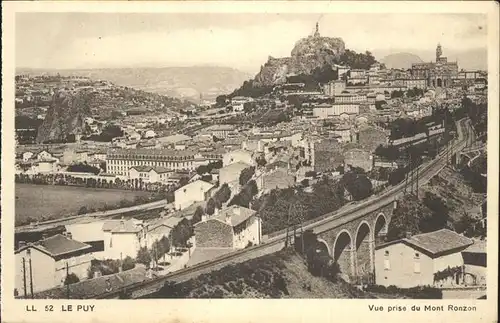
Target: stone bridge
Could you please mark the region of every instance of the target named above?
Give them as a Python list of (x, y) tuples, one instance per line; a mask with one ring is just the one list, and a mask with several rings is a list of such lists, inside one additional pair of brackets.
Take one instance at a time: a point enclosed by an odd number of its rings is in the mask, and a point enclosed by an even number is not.
[(355, 282), (368, 282), (373, 280), (375, 271), (374, 264), (374, 254), (375, 246), (383, 243), (387, 232), (389, 223), (396, 205), (396, 201), (392, 201), (382, 207), (359, 218), (340, 224), (326, 229), (313, 230), (317, 235), (318, 240), (328, 252), (328, 253), (338, 265), (342, 276), (346, 281)]

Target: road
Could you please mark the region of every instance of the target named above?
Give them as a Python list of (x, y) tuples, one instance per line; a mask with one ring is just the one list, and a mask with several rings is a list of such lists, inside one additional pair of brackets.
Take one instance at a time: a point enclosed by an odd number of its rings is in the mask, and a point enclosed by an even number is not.
[[(281, 250), (284, 246), (285, 242), (285, 233), (276, 236), (259, 245), (232, 253), (170, 274), (162, 277), (152, 279), (126, 287), (130, 298), (139, 298), (156, 292), (161, 289), (166, 281), (177, 282), (185, 281), (196, 277), (202, 274), (216, 270), (233, 263), (239, 263)], [(326, 218), (306, 226), (305, 229), (313, 229), (316, 233), (320, 233), (354, 220), (393, 202), (404, 192), (404, 182), (384, 192), (376, 197), (367, 200), (343, 210), (342, 211), (332, 212), (330, 216)], [(444, 168), (447, 164), (447, 157), (463, 149), (466, 145), (463, 135), (463, 132), (461, 128), (458, 132), (458, 137), (452, 145), (447, 149), (442, 151), (437, 158), (431, 161), (427, 164), (419, 167), (420, 174), (419, 179), (419, 185), (423, 185)], [(121, 291), (113, 291), (100, 296), (99, 298), (117, 298)], [(459, 127), (463, 127), (469, 120), (459, 120)], [(448, 156), (446, 153), (448, 149), (452, 152)]]

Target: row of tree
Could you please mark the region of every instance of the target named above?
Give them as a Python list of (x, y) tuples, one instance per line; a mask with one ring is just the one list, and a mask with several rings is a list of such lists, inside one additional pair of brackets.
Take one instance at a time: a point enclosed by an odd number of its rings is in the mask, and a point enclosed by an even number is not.
[(91, 188), (119, 189), (124, 190), (134, 190), (152, 192), (165, 193), (166, 198), (177, 189), (187, 184), (189, 179), (183, 178), (177, 185), (158, 182), (155, 183), (145, 182), (141, 179), (132, 179), (122, 180), (117, 177), (114, 181), (110, 180), (98, 178), (85, 178), (64, 174), (34, 174), (34, 175), (20, 173), (22, 174), (15, 174), (15, 182), (20, 183), (46, 185), (77, 186)]

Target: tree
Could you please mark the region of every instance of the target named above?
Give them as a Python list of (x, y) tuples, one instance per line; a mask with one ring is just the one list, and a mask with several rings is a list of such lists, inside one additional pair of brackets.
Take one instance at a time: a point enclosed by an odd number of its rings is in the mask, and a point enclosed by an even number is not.
[(68, 166), (67, 171), (70, 172), (90, 173), (92, 173), (96, 175), (100, 173), (101, 170), (99, 168), (82, 163), (77, 163), (79, 164), (75, 164)]
[(448, 215), (449, 211), (447, 206), (445, 202), (441, 198), (430, 192), (426, 192), (425, 197), (424, 195), (423, 203), (427, 208), (431, 210), (432, 214), (431, 218), (423, 220), (420, 226), (423, 232), (430, 232), (445, 228), (448, 222)]
[(267, 162), (264, 156), (261, 156), (256, 159), (256, 161), (258, 166), (260, 167), (264, 167), (267, 163)]
[(432, 215), (431, 211), (413, 195), (408, 195), (403, 199), (398, 200), (397, 206), (394, 212), (388, 227), (388, 232), (386, 238), (387, 241), (391, 241), (400, 239), (406, 237), (407, 232), (413, 235), (421, 233), (421, 229), (425, 227), (424, 223), (433, 216)]
[(172, 229), (172, 244), (177, 247), (186, 247), (189, 239), (193, 234), (193, 229), (191, 225), (185, 220), (184, 220), (180, 222)]
[(352, 196), (353, 200), (361, 200), (371, 195), (373, 187), (371, 182), (365, 175), (352, 172), (349, 172), (344, 174), (341, 180), (341, 183), (348, 192)]
[(206, 206), (206, 210), (205, 210), (208, 215), (213, 215), (215, 211), (215, 206), (216, 208), (215, 202), (213, 198), (210, 198)]
[(70, 285), (76, 283), (78, 283), (80, 281), (77, 275), (73, 273), (69, 273), (66, 277), (64, 283), (64, 285)]
[(80, 215), (88, 213), (88, 210), (86, 206), (83, 206), (79, 209), (78, 214), (79, 215)]
[(195, 224), (201, 221), (202, 217), (204, 213), (203, 208), (200, 206), (199, 205), (196, 209), (192, 219), (193, 224)]
[(255, 168), (256, 167), (252, 166), (242, 170), (239, 177), (239, 183), (242, 187), (243, 186), (251, 179), (255, 172)]
[(128, 256), (123, 260), (122, 265), (122, 270), (124, 271), (132, 269), (135, 267), (135, 261), (129, 256)]
[(136, 261), (138, 263), (144, 264), (148, 269), (150, 266), (150, 264), (152, 259), (151, 255), (149, 251), (146, 247), (143, 247), (138, 250)]

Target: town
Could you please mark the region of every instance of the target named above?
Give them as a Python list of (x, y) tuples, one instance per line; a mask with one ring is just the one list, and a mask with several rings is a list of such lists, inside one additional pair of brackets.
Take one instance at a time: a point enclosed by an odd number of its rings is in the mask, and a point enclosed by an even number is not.
[[(388, 68), (370, 53), (357, 53), (337, 44), (339, 39), (322, 36), (317, 23), (314, 33), (300, 40), (288, 58), (270, 58), (258, 75), (233, 92), (219, 95), (213, 103), (205, 100), (196, 103), (76, 75), (16, 74), (16, 141), (15, 296), (22, 298), (168, 298), (285, 297), (287, 278), (279, 271), (280, 261), (295, 261), (323, 282), (347, 284), (350, 297), (456, 298), (486, 295), (486, 249), (487, 71), (460, 69), (460, 62), (447, 61), (445, 44), (436, 44), (434, 61), (413, 64), (407, 69)], [(324, 39), (338, 46), (333, 61), (305, 72), (282, 74), (279, 66), (313, 58)], [(303, 281), (303, 293), (311, 292), (310, 282)], [(322, 297), (343, 298), (326, 294)]]

